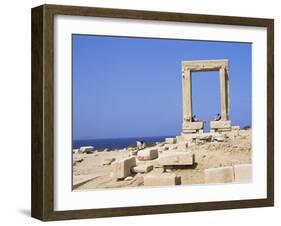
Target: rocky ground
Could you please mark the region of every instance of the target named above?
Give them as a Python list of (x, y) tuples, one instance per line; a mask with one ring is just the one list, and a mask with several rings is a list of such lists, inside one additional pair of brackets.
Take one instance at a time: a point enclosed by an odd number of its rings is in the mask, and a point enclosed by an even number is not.
[[(73, 185), (74, 190), (96, 189), (109, 188), (132, 187), (144, 186), (143, 176), (150, 174), (156, 174), (160, 176), (164, 173), (171, 172), (181, 177), (181, 184), (200, 184), (204, 183), (204, 170), (210, 168), (214, 168), (226, 166), (231, 166), (238, 164), (251, 163), (251, 129), (232, 132), (234, 133), (221, 135), (204, 134), (190, 140), (185, 151), (194, 153), (195, 161), (192, 166), (178, 167), (166, 167), (168, 168), (159, 167), (157, 158), (153, 160), (141, 161), (136, 159), (137, 166), (148, 165), (153, 165), (153, 169), (147, 173), (136, 173), (122, 180), (118, 180), (113, 176), (114, 174), (115, 167), (114, 163), (135, 154), (136, 148), (130, 148), (112, 151), (96, 151), (90, 154), (76, 153), (73, 154)], [(161, 143), (155, 144), (155, 148), (158, 148), (160, 157), (164, 151), (171, 151), (179, 149), (182, 146), (177, 146), (177, 143), (170, 145), (172, 144)]]

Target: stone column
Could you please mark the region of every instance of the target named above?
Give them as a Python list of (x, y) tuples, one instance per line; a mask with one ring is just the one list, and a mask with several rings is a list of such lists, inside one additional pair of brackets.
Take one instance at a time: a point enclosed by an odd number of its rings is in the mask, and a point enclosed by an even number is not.
[(192, 116), (192, 87), (191, 72), (187, 67), (183, 67), (182, 85), (183, 95), (183, 127), (185, 123), (186, 122), (191, 122)]
[(229, 78), (228, 74), (229, 76), (229, 71), (227, 67), (226, 69), (226, 85), (227, 89), (226, 87), (227, 101), (227, 118), (228, 118), (230, 110), (230, 89)]
[(228, 97), (227, 93), (226, 76), (226, 69), (223, 67), (222, 66), (219, 70), (220, 78), (220, 86), (221, 104), (221, 119), (224, 120), (228, 120), (228, 114), (227, 116), (228, 109), (227, 111), (228, 105)]

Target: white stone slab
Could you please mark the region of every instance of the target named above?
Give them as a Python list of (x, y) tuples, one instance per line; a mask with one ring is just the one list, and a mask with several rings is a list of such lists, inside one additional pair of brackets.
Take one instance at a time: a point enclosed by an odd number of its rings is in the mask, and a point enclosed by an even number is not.
[(196, 122), (189, 122), (185, 124), (185, 129), (194, 130), (199, 130), (203, 128), (203, 121), (200, 121)]
[(148, 148), (140, 151), (138, 151), (137, 155), (137, 159), (142, 161), (151, 160), (158, 158), (158, 149), (152, 148)]
[(153, 165), (139, 165), (137, 166), (136, 166), (132, 168), (132, 172), (137, 173), (146, 173), (150, 172), (153, 168)]
[(174, 174), (168, 173), (166, 173), (161, 174), (152, 174), (144, 176), (144, 186), (163, 186), (180, 185), (181, 183), (181, 177)]
[(94, 147), (92, 146), (82, 146), (81, 148), (80, 146), (79, 153), (90, 153), (94, 152)]
[(234, 181), (234, 174), (232, 165), (227, 167), (212, 168), (206, 169), (205, 169), (204, 173), (205, 181), (206, 184), (219, 183), (230, 183)]
[(113, 172), (116, 179), (122, 179), (127, 177), (127, 176), (131, 175), (131, 169), (136, 166), (136, 161), (135, 157), (130, 157), (120, 160), (113, 165), (115, 166), (114, 169), (115, 171)]
[(252, 180), (252, 164), (240, 164), (238, 165), (234, 165), (234, 174), (235, 182), (248, 182)]
[(194, 154), (190, 152), (174, 151), (166, 151), (168, 152), (164, 152), (159, 158), (158, 163), (160, 165), (166, 166), (181, 165), (193, 165), (194, 163)]

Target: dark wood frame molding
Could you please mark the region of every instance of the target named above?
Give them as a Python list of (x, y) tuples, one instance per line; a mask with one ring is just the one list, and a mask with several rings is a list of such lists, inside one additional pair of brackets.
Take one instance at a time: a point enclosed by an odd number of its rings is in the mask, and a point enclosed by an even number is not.
[[(57, 220), (108, 217), (121, 216), (151, 214), (157, 214), (181, 212), (211, 210), (243, 208), (273, 206), (274, 204), (274, 19), (269, 19), (238, 17), (177, 13), (145, 11), (118, 9), (85, 7), (54, 5), (43, 5), (32, 9), (32, 117), (32, 188), (31, 213), (32, 217), (45, 221)], [(54, 93), (53, 66), (54, 39), (53, 41), (54, 27), (54, 15), (92, 16), (99, 17), (119, 18), (164, 21), (188, 22), (214, 24), (233, 25), (264, 27), (267, 29), (267, 199), (262, 199), (231, 201), (208, 202), (202, 203), (187, 203), (164, 205), (114, 208), (61, 211), (54, 211), (54, 194), (53, 145), (54, 113), (53, 97)]]

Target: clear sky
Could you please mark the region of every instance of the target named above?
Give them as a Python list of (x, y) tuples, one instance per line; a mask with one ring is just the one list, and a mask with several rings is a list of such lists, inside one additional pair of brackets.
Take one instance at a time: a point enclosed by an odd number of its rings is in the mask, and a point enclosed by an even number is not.
[[(89, 139), (131, 137), (140, 137), (170, 135), (180, 135), (182, 126), (182, 101), (181, 60), (192, 60), (228, 59), (230, 66), (230, 119), (233, 125), (251, 125), (251, 116), (252, 48), (250, 43), (217, 42), (201, 41), (135, 38), (77, 35), (73, 35), (73, 139)], [(219, 72), (197, 72), (192, 74), (193, 96), (193, 112), (199, 118), (208, 122), (213, 116), (220, 112)]]

